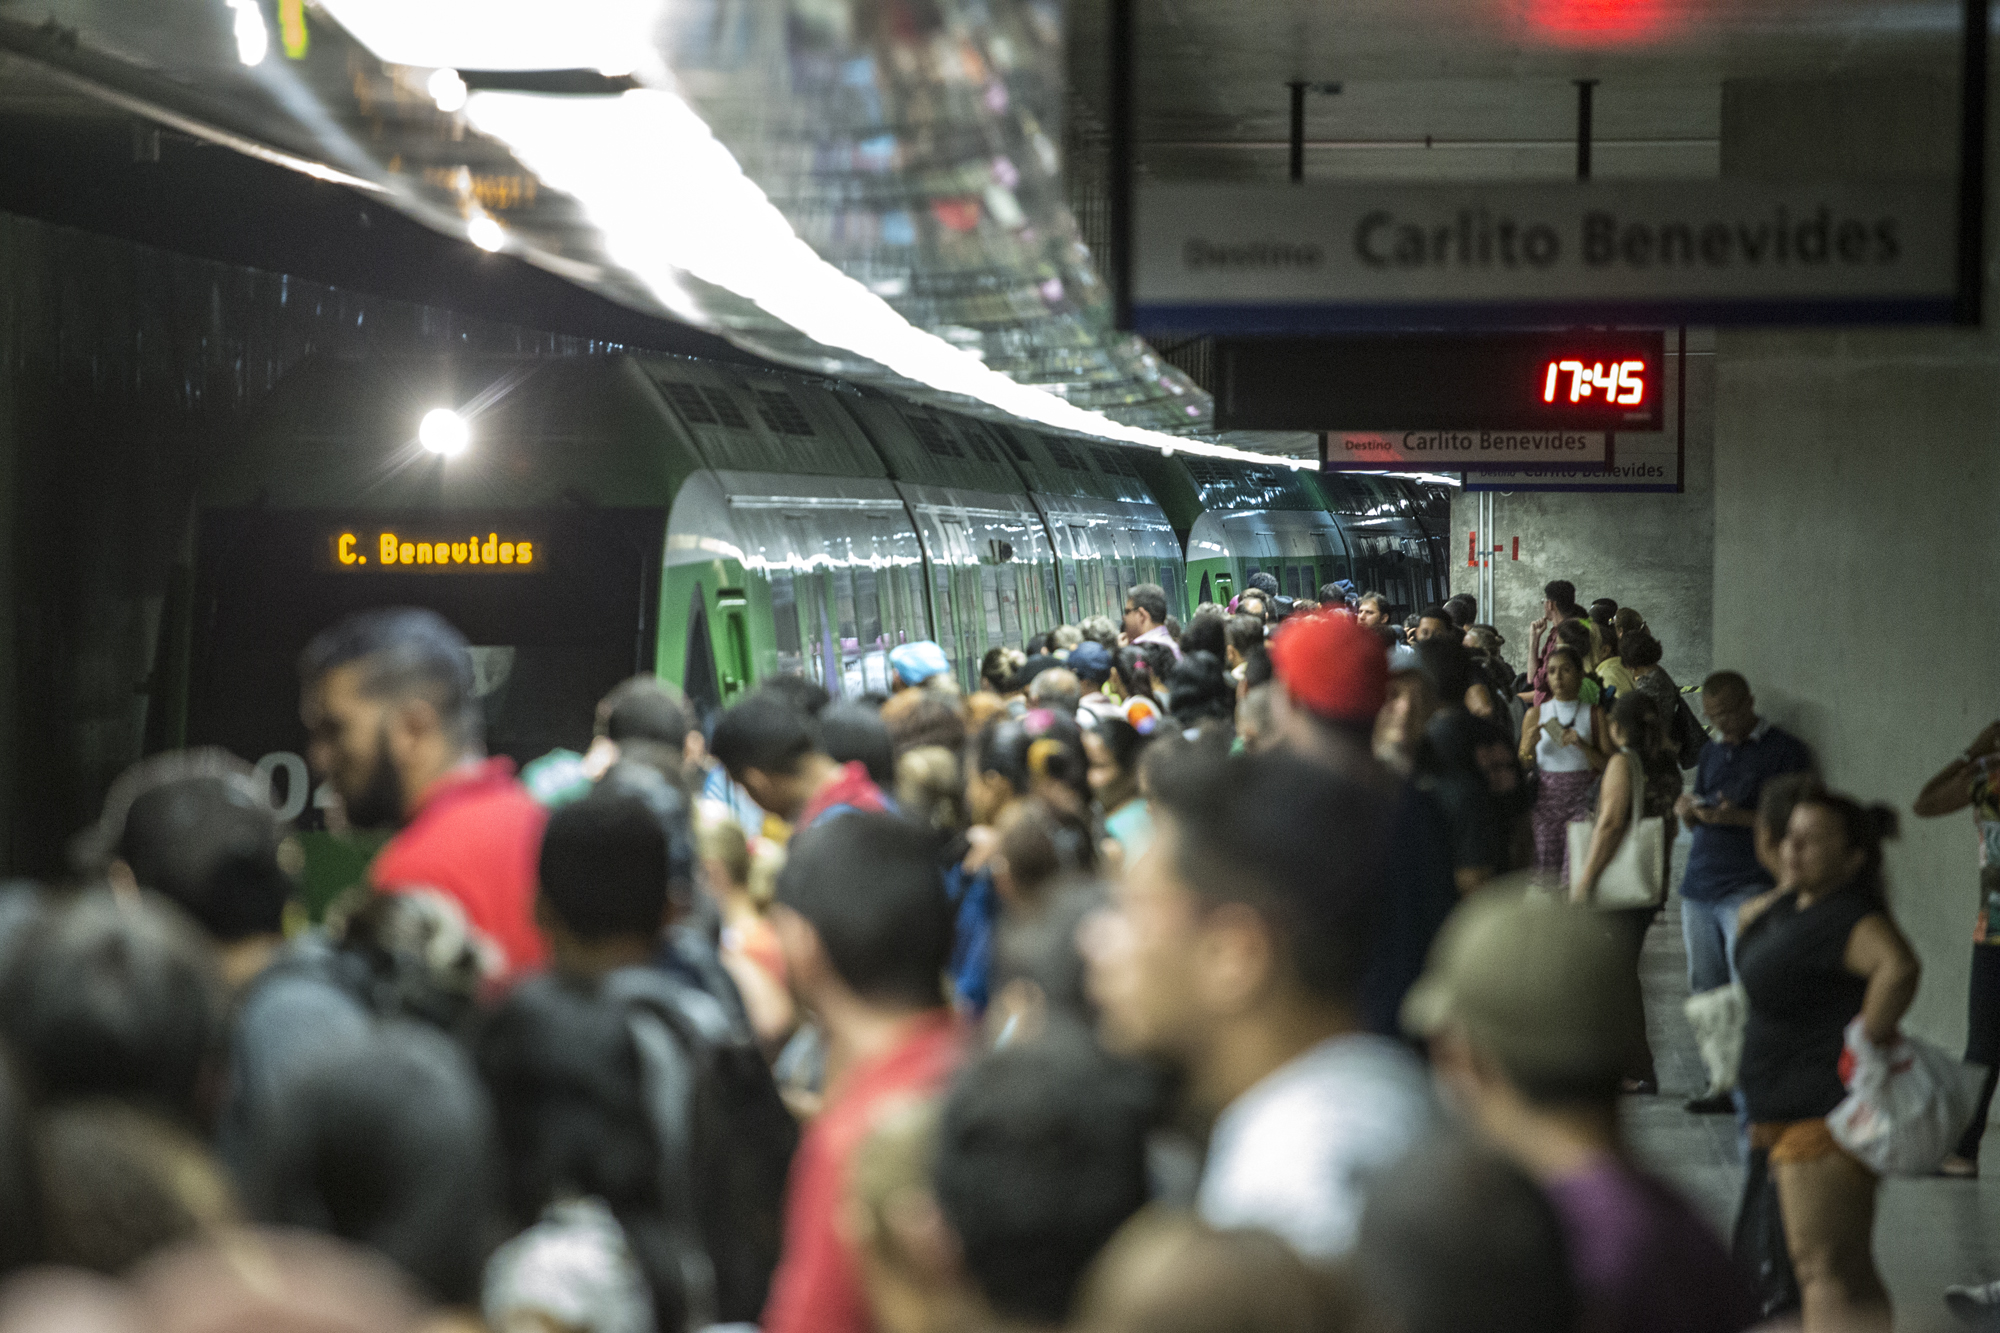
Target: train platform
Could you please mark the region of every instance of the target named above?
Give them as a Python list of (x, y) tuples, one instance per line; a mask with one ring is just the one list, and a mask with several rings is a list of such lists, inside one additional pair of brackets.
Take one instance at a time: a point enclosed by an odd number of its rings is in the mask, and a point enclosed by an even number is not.
[[(1706, 1076), (1682, 1007), (1689, 994), (1677, 892), (1648, 935), (1641, 964), (1648, 1028), (1660, 1084), (1658, 1095), (1626, 1097), (1624, 1107), (1629, 1137), (1641, 1159), (1662, 1178), (1675, 1185), (1726, 1239), (1733, 1224), (1743, 1177), (1736, 1146), (1736, 1121), (1729, 1115), (1690, 1115), (1681, 1104), (1704, 1088)], [(1965, 1327), (1946, 1309), (1942, 1294), (1947, 1285), (1984, 1282), (2000, 1277), (2000, 1179), (1979, 1180), (1890, 1180), (1880, 1194), (1875, 1232), (1875, 1259), (1891, 1294), (1898, 1333), (1960, 1333)]]

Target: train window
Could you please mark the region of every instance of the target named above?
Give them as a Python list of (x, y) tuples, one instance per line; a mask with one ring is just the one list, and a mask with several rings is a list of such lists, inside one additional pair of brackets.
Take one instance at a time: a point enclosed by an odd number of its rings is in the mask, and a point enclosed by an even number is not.
[(733, 429), (748, 429), (749, 423), (740, 408), (727, 391), (709, 386), (703, 390), (705, 400), (715, 413), (718, 421), (722, 426)]
[(812, 436), (816, 433), (810, 421), (788, 392), (781, 390), (760, 390), (756, 392), (760, 414), (768, 427), (777, 433), (798, 436)]
[(1000, 461), (987, 441), (982, 428), (976, 424), (970, 424), (965, 427), (962, 433), (965, 441), (975, 458), (985, 463), (996, 464)]
[(661, 380), (659, 384), (673, 406), (689, 424), (718, 424), (720, 420), (698, 386), (674, 380)]
[(942, 423), (934, 418), (913, 413), (906, 417), (920, 443), (933, 456), (951, 459), (962, 459), (965, 453), (947, 431)]
[(1074, 471), (1087, 471), (1087, 465), (1076, 456), (1062, 440), (1055, 436), (1044, 434), (1041, 439), (1051, 458), (1059, 467)]
[(787, 570), (773, 569), (768, 572), (774, 625), (774, 636), (777, 652), (776, 673), (781, 674), (799, 674), (802, 668), (801, 638), (793, 574)]
[(995, 427), (996, 431), (1008, 450), (1018, 462), (1033, 462), (1032, 457), (1015, 431), (1004, 427)]
[(999, 605), (1000, 641), (1010, 645), (1018, 644), (1024, 641), (1027, 633), (1022, 615), (1020, 579), (1016, 566), (1010, 563), (999, 566), (996, 571)]

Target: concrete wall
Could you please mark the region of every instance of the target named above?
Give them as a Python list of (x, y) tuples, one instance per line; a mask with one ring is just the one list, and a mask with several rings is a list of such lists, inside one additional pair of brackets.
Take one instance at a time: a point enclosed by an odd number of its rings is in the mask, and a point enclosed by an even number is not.
[[(1990, 191), (1986, 329), (1725, 333), (1719, 338), (1716, 396), (1714, 637), (1716, 662), (1745, 671), (1763, 709), (1814, 745), (1830, 783), (1865, 799), (1888, 801), (1905, 815), (1905, 836), (1892, 850), (1889, 867), (1893, 909), (1921, 955), (1927, 972), (1909, 1027), (1947, 1045), (1962, 1041), (1970, 939), (1975, 910), (1975, 845), (1969, 816), (1915, 823), (1907, 811), (1922, 782), (2000, 713), (2000, 578), (2000, 333), (1996, 333), (1996, 198)], [(1724, 173), (1768, 177), (1818, 171), (1948, 169), (1935, 150), (1952, 142), (1935, 117), (1949, 112), (1949, 97), (1913, 97), (1909, 87), (1737, 85), (1725, 90)], [(1874, 139), (1811, 132), (1838, 112), (1850, 127), (1875, 124), (1894, 130)], [(1846, 145), (1839, 161), (1825, 161), (1828, 143)], [(1917, 159), (1915, 143), (1932, 146), (1929, 161)], [(1931, 130), (1911, 115), (1928, 106)]]
[[(1541, 615), (1545, 583), (1560, 578), (1573, 582), (1583, 603), (1605, 595), (1640, 610), (1664, 647), (1663, 666), (1680, 685), (1696, 683), (1710, 670), (1715, 482), (1713, 466), (1715, 366), (1708, 339), (1698, 331), (1689, 336), (1685, 492), (1681, 494), (1499, 493), (1494, 499), (1494, 535), (1506, 547), (1494, 571), (1495, 607), (1481, 609), (1481, 618), (1495, 624), (1507, 640), (1505, 655), (1518, 669), (1527, 670), (1531, 623)], [(1477, 592), (1477, 571), (1465, 565), (1466, 538), (1475, 525), (1477, 496), (1461, 491), (1453, 496), (1452, 591)], [(1520, 560), (1511, 559), (1514, 538), (1520, 538)]]

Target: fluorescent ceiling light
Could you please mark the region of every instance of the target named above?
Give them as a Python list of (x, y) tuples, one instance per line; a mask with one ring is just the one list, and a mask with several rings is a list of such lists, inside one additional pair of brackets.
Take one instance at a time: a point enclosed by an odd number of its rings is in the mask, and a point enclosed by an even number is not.
[(560, 5), (543, 0), (318, 0), (319, 5), (359, 42), (384, 61), (418, 67), (481, 70), (632, 69), (635, 51), (652, 59), (651, 27), (661, 14), (656, 0), (564, 0)]
[(468, 98), (465, 115), (476, 130), (501, 142), (544, 183), (573, 197), (599, 232), (611, 261), (638, 277), (668, 309), (686, 310), (684, 273), (730, 291), (820, 343), (854, 352), (909, 380), (1056, 428), (1155, 448), (1305, 469), (1313, 462), (1257, 454), (1122, 424), (1015, 381), (985, 366), (977, 357), (910, 323), (882, 298), (820, 257), (796, 232), (694, 110), (672, 92), (642, 88), (614, 97), (570, 97), (478, 90)]

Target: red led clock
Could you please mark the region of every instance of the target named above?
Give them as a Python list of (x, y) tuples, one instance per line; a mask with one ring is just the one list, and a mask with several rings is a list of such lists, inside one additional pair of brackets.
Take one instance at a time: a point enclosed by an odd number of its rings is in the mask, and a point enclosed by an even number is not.
[(1648, 432), (1663, 430), (1664, 336), (1660, 331), (1581, 330), (1564, 332), (1440, 333), (1427, 332), (1217, 339), (1214, 355), (1217, 429), (1310, 430), (1464, 430)]

